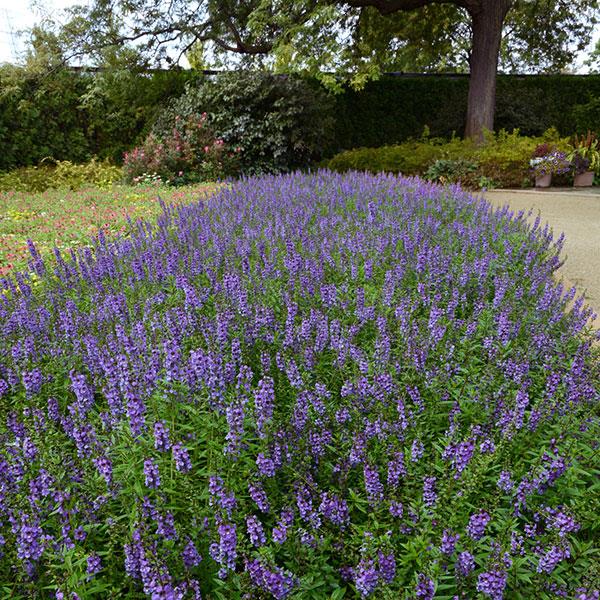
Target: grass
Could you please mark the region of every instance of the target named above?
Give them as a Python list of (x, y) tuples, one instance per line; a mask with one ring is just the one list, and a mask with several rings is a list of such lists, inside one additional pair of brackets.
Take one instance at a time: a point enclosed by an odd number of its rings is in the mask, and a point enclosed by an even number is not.
[(212, 192), (216, 184), (201, 184), (177, 188), (158, 188), (151, 186), (115, 186), (108, 190), (92, 187), (77, 191), (53, 189), (38, 193), (14, 192), (0, 192), (0, 276), (26, 268), (29, 257), (27, 240), (32, 239), (43, 257), (51, 254), (55, 246), (63, 250), (84, 245), (102, 229), (108, 235), (127, 232), (127, 216), (134, 220), (141, 218), (153, 218), (161, 212), (159, 197), (168, 203), (186, 203)]

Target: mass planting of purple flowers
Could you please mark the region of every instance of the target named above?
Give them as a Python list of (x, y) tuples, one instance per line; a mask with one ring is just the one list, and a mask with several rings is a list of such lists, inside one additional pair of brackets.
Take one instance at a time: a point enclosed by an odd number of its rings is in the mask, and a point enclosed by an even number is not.
[(35, 251), (30, 266), (40, 282), (34, 291), (26, 274), (3, 282), (0, 307), (0, 591), (11, 598), (365, 598), (598, 598), (598, 360), (583, 301), (553, 279), (563, 239), (507, 210), (497, 210), (460, 190), (392, 176), (319, 173), (242, 180), (227, 186), (207, 201), (174, 209), (167, 206), (156, 224), (138, 222), (130, 236), (110, 242), (101, 237), (93, 247), (46, 265)]

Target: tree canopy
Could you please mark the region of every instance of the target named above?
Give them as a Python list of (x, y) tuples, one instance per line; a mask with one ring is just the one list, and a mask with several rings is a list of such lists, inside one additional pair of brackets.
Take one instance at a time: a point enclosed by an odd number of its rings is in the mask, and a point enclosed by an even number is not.
[[(325, 71), (345, 75), (374, 74), (380, 70), (468, 72), (472, 32), (472, 20), (464, 0), (452, 2), (413, 0), (408, 2), (342, 1), (318, 2), (314, 0), (291, 1), (253, 0), (246, 2), (208, 0), (191, 3), (183, 0), (116, 0), (94, 0), (88, 6), (76, 6), (69, 10), (69, 20), (61, 31), (68, 48), (67, 56), (85, 57), (86, 62), (102, 62), (105, 56), (103, 50), (111, 46), (136, 48), (140, 56), (156, 65), (178, 63), (183, 55), (200, 47), (204, 49), (203, 64), (220, 67), (232, 60), (232, 54), (244, 55), (244, 63), (276, 68), (308, 70), (317, 74)], [(594, 0), (516, 0), (511, 2), (504, 21), (499, 67), (506, 72), (557, 72), (569, 67), (577, 56), (589, 43), (597, 18), (598, 2)], [(420, 5), (406, 11), (401, 5)]]

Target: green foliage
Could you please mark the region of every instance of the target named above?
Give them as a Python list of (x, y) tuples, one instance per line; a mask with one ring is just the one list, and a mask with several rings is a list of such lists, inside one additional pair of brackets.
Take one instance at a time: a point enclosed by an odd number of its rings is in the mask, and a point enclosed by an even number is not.
[(451, 183), (464, 182), (478, 170), (478, 163), (468, 159), (460, 158), (458, 159), (439, 159), (430, 165), (425, 174), (425, 177), (430, 180), (442, 183)]
[(327, 164), (328, 168), (340, 172), (351, 170), (378, 172), (382, 171), (394, 173), (403, 173), (407, 175), (419, 174), (425, 166), (438, 159), (442, 154), (442, 147), (436, 147), (418, 142), (407, 142), (397, 146), (386, 146), (379, 148), (361, 148), (343, 152), (333, 157)]
[(321, 158), (323, 149), (330, 142), (333, 125), (332, 106), (328, 95), (317, 84), (296, 77), (280, 76), (262, 72), (233, 72), (201, 80), (197, 84), (188, 86), (186, 93), (172, 103), (170, 107), (160, 115), (153, 129), (154, 133), (161, 137), (169, 134), (174, 117), (197, 118), (206, 112), (211, 126), (227, 145), (240, 148), (240, 165), (243, 172), (248, 174), (286, 171), (304, 166)]
[(579, 165), (585, 164), (585, 170), (590, 170), (598, 173), (600, 166), (600, 154), (599, 141), (595, 133), (589, 130), (586, 134), (579, 136), (575, 135), (571, 142), (568, 155), (570, 160), (578, 159)]
[[(454, 133), (463, 135), (469, 77), (417, 76), (389, 76), (370, 82), (360, 91), (349, 89), (336, 97), (336, 117), (335, 142), (329, 150), (331, 154), (344, 149), (393, 145), (419, 136), (424, 125), (428, 125), (433, 135), (448, 138)], [(598, 120), (594, 121), (594, 104), (581, 106), (582, 97), (600, 97), (600, 76), (556, 75), (523, 76), (499, 75), (497, 83), (495, 128), (510, 131), (517, 129), (526, 136), (541, 136), (549, 127), (555, 127), (561, 135), (568, 136), (577, 131), (581, 133), (598, 128)]]
[(537, 0), (533, 2), (526, 0), (514, 0), (505, 20), (505, 32), (500, 53), (500, 63), (503, 70), (510, 72), (558, 72), (573, 64), (578, 53), (584, 50), (591, 40), (595, 25), (598, 19), (598, 5), (596, 0), (571, 0), (567, 2), (557, 2), (553, 0)]
[(408, 175), (423, 175), (435, 181), (459, 182), (469, 187), (489, 187), (490, 182), (499, 187), (527, 187), (531, 184), (530, 159), (534, 150), (540, 143), (552, 141), (557, 150), (567, 150), (569, 140), (559, 137), (556, 130), (550, 129), (543, 136), (535, 138), (520, 135), (518, 129), (510, 133), (502, 131), (496, 134), (487, 132), (485, 144), (476, 147), (471, 141), (454, 138), (447, 142), (442, 142), (438, 139), (421, 138), (420, 140), (412, 140), (393, 146), (385, 146), (378, 148), (360, 148), (339, 153), (326, 163), (327, 168), (341, 172), (349, 170), (383, 171)]
[(578, 133), (583, 133), (589, 130), (593, 131), (600, 130), (600, 96), (590, 96), (588, 102), (583, 104), (578, 104), (573, 107), (573, 117), (575, 125), (575, 131)]
[(20, 166), (37, 164), (46, 157), (52, 157), (58, 160), (72, 160), (78, 162), (88, 159), (92, 153), (86, 140), (85, 132), (86, 128), (84, 115), (78, 107), (80, 97), (85, 91), (85, 81), (65, 71), (58, 71), (50, 77), (28, 73), (25, 69), (9, 66), (0, 67), (0, 146), (3, 150), (0, 154), (0, 170), (8, 170)]
[[(361, 11), (356, 33), (362, 45), (376, 50), (375, 59), (384, 70), (416, 72), (429, 71), (464, 71), (467, 65), (470, 36), (465, 34), (468, 27), (468, 16), (464, 10), (452, 3), (426, 5), (419, 10), (382, 15), (376, 8), (368, 8)], [(404, 43), (394, 45), (389, 42), (394, 39), (402, 39)]]
[(191, 71), (157, 71), (149, 73), (134, 72), (120, 69), (100, 72), (92, 77), (88, 76), (87, 92), (81, 99), (81, 106), (88, 119), (86, 136), (95, 155), (118, 162), (122, 160), (124, 152), (143, 140), (161, 109), (170, 99), (180, 96), (184, 91), (186, 82), (192, 80), (194, 76)]
[(183, 92), (185, 82), (192, 77), (192, 73), (179, 71), (146, 74), (111, 70), (94, 74), (76, 72), (60, 67), (44, 71), (31, 67), (8, 66), (0, 67), (0, 145), (4, 151), (0, 154), (0, 171), (39, 164), (45, 158), (82, 162), (96, 156), (119, 162), (124, 151), (142, 139), (160, 107), (170, 98)]
[[(191, 7), (186, 0), (172, 0), (169, 11), (156, 10), (156, 0), (94, 0), (85, 6), (71, 11), (73, 18), (63, 29), (62, 39), (66, 47), (95, 57), (99, 50), (115, 46), (115, 39), (123, 46), (133, 47), (148, 60), (165, 63), (171, 62), (164, 52), (165, 43), (185, 54), (201, 45), (200, 61), (210, 60), (209, 66), (221, 67), (234, 51), (242, 55), (242, 65), (264, 66), (267, 61), (280, 71), (310, 73), (335, 84), (334, 74), (358, 87), (387, 70), (419, 71), (424, 70), (467, 70), (473, 21), (464, 3), (456, 0), (422, 2), (420, 8), (415, 9), (405, 2), (387, 3), (383, 14), (375, 8), (373, 2), (339, 0), (327, 2), (248, 0), (244, 2), (218, 2), (204, 0)], [(560, 71), (572, 64), (578, 52), (585, 48), (591, 39), (598, 12), (596, 0), (572, 0), (568, 2), (511, 0), (506, 3), (508, 11), (504, 20), (504, 34), (498, 57), (504, 70)], [(193, 62), (198, 58), (191, 52)], [(270, 53), (272, 60), (264, 59)]]
[(360, 91), (349, 89), (336, 97), (335, 149), (344, 149), (363, 147), (374, 147), (395, 144), (420, 135), (424, 125), (428, 125), (433, 135), (448, 137), (455, 131), (460, 134), (464, 128), (468, 82), (466, 78), (430, 77), (401, 77), (387, 76), (375, 81), (371, 81)]
[[(330, 156), (343, 149), (394, 145), (419, 136), (426, 124), (433, 135), (448, 138), (463, 131), (468, 83), (467, 78), (434, 76), (406, 77), (387, 76), (369, 83), (360, 91), (349, 88), (332, 98), (328, 97), (316, 81), (259, 74), (227, 74), (214, 79), (200, 78), (192, 72), (180, 71), (141, 73), (115, 69), (94, 73), (79, 73), (58, 69), (50, 74), (10, 66), (0, 67), (0, 170), (7, 171), (17, 167), (38, 164), (46, 157), (80, 163), (94, 156), (119, 162), (124, 152), (142, 141), (156, 121), (155, 132), (169, 131), (169, 120), (177, 114), (201, 114), (201, 103), (212, 106), (211, 117), (225, 141), (240, 139), (244, 152), (245, 170), (257, 164), (263, 171), (291, 163), (287, 168), (301, 167), (324, 154)], [(600, 76), (503, 76), (498, 77), (496, 127), (510, 131), (517, 128), (526, 136), (538, 136), (553, 125), (563, 135), (597, 129), (600, 115)]]
[[(362, 9), (353, 40), (355, 48), (360, 49), (384, 70), (416, 72), (429, 71), (446, 71), (467, 72), (469, 67), (469, 46), (471, 35), (471, 18), (460, 2), (445, 2), (426, 5), (417, 10), (382, 14), (375, 8)], [(507, 13), (504, 24), (505, 33), (500, 50), (500, 65), (503, 71), (549, 71), (558, 72), (573, 62), (577, 52), (583, 50), (589, 42), (597, 15), (595, 2), (582, 0), (566, 3), (544, 0), (534, 2), (515, 0)]]
[(35, 192), (42, 192), (48, 189), (61, 189), (78, 190), (87, 186), (93, 186), (103, 189), (109, 189), (113, 184), (122, 180), (123, 176), (122, 170), (107, 161), (99, 161), (95, 158), (88, 162), (81, 164), (76, 164), (69, 161), (60, 161), (44, 160), (40, 166), (24, 167), (5, 173), (0, 173), (0, 191)]
[(566, 149), (567, 140), (556, 140), (556, 131), (550, 130), (542, 137), (535, 138), (519, 135), (519, 130), (514, 130), (511, 134), (502, 131), (495, 135), (489, 134), (484, 145), (474, 150), (474, 155), (479, 164), (479, 174), (498, 182), (500, 187), (526, 187), (530, 185), (531, 178), (530, 167), (530, 159), (536, 147), (541, 143), (547, 141), (555, 141), (557, 149)]

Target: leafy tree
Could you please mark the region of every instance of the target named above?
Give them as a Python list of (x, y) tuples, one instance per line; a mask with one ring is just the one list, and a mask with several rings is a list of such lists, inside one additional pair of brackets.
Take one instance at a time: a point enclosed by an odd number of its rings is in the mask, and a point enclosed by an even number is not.
[(72, 19), (62, 32), (77, 53), (94, 56), (100, 48), (134, 43), (142, 52), (167, 62), (176, 62), (196, 44), (203, 44), (215, 61), (231, 52), (280, 70), (292, 68), (317, 73), (325, 82), (336, 83), (331, 73), (349, 75), (354, 85), (359, 86), (385, 68), (400, 68), (468, 70), (471, 74), (465, 135), (481, 137), (483, 129), (493, 127), (496, 73), (499, 63), (510, 70), (523, 67), (548, 71), (560, 70), (571, 62), (575, 53), (587, 44), (598, 13), (598, 0), (328, 0), (250, 0), (243, 2), (228, 0), (202, 0), (194, 4), (181, 0), (94, 0), (89, 7), (78, 7), (72, 11)]
[(87, 160), (94, 155), (120, 162), (124, 151), (143, 138), (160, 109), (173, 97), (183, 93), (186, 82), (195, 77), (191, 71), (140, 72), (140, 55), (131, 48), (106, 47), (98, 56), (103, 68), (97, 72), (69, 68), (64, 64), (69, 60), (63, 37), (54, 33), (50, 22), (32, 29), (30, 43), (23, 66), (7, 65), (0, 66), (0, 145), (3, 151), (0, 155), (0, 171), (38, 163), (48, 158), (78, 162)]
[(589, 55), (587, 61), (586, 59), (585, 65), (589, 68), (590, 72), (595, 73), (600, 72), (600, 39), (598, 39), (595, 44), (595, 46)]

